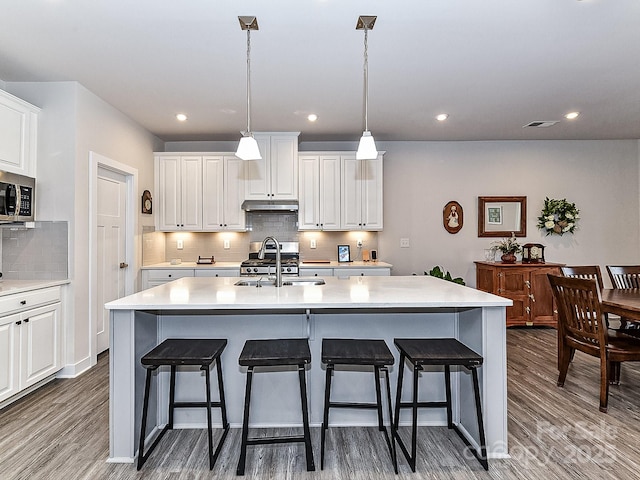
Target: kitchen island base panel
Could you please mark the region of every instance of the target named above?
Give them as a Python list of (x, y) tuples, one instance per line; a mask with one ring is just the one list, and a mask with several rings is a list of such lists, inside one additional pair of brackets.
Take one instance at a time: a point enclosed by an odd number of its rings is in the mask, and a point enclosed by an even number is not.
[[(280, 312), (271, 316), (268, 311), (219, 312), (213, 315), (200, 312), (182, 312), (178, 315), (128, 310), (112, 310), (112, 330), (110, 430), (110, 461), (129, 462), (135, 457), (141, 411), (145, 372), (139, 362), (142, 355), (168, 337), (208, 337), (227, 338), (228, 344), (222, 355), (229, 422), (233, 428), (241, 428), (244, 385), (246, 368), (238, 366), (236, 361), (247, 339), (308, 337), (313, 361), (307, 368), (307, 383), (310, 423), (313, 427), (321, 426), (325, 367), (321, 365), (321, 339), (326, 337), (379, 338), (392, 345), (394, 337), (454, 337), (484, 356), (485, 362), (479, 373), (489, 458), (507, 458), (506, 389), (506, 348), (504, 307), (486, 307), (479, 308), (428, 308), (409, 311), (380, 309), (360, 314), (357, 310)], [(251, 428), (300, 426), (299, 409), (299, 387), (288, 379), (278, 378), (290, 367), (274, 367), (254, 378), (252, 389), (261, 402), (252, 407)], [(475, 448), (479, 445), (471, 375), (462, 371), (452, 371), (453, 420)], [(340, 384), (340, 378), (335, 379), (336, 401), (370, 391), (370, 372), (355, 372)], [(163, 425), (167, 420), (166, 405), (156, 406), (168, 397), (169, 373), (160, 372), (157, 391), (151, 395), (149, 417), (151, 424)], [(332, 416), (332, 426), (377, 426), (377, 413), (367, 411), (345, 412), (338, 410)], [(174, 428), (204, 428), (207, 421), (202, 411), (176, 412)], [(179, 376), (177, 392), (188, 392), (201, 390), (200, 372), (192, 371)], [(447, 425), (446, 412), (432, 411), (420, 416), (420, 425)], [(437, 386), (440, 373), (426, 371), (423, 376), (434, 376), (428, 394), (444, 396), (444, 386)], [(400, 425), (410, 425), (410, 415), (404, 411), (400, 418)], [(397, 366), (390, 367), (392, 386), (397, 383)], [(222, 425), (214, 410), (214, 427)], [(371, 391), (371, 400), (375, 402), (375, 394)]]

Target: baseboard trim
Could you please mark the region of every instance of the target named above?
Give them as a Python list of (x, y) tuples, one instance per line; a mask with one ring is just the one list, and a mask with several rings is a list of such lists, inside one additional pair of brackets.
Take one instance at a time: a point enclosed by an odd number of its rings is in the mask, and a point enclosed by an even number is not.
[(86, 357), (76, 364), (72, 364), (66, 365), (57, 373), (56, 378), (75, 378), (85, 372), (91, 368), (91, 357)]

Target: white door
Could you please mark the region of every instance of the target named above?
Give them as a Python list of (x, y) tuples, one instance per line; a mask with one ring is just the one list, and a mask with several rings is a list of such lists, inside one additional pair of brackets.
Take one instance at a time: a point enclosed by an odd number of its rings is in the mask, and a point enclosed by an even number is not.
[(104, 304), (125, 295), (125, 272), (127, 267), (126, 248), (126, 230), (127, 194), (126, 177), (121, 174), (99, 167), (97, 182), (97, 283), (97, 300), (95, 304), (95, 312), (97, 339), (97, 354), (109, 348), (109, 312), (104, 309)]

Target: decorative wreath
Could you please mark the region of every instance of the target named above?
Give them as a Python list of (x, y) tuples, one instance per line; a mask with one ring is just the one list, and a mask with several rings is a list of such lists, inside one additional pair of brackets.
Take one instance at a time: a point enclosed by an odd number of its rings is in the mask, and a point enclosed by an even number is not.
[(554, 234), (561, 235), (565, 233), (574, 233), (579, 216), (579, 211), (574, 203), (569, 202), (565, 199), (560, 200), (545, 198), (544, 206), (538, 219), (538, 228), (546, 232), (546, 236)]

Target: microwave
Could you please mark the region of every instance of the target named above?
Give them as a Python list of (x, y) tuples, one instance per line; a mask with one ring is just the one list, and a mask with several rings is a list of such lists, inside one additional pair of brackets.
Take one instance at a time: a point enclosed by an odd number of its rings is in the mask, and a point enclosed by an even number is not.
[(27, 222), (34, 221), (35, 213), (35, 179), (30, 177), (12, 173), (0, 171), (0, 223)]

